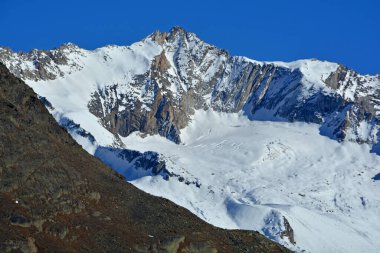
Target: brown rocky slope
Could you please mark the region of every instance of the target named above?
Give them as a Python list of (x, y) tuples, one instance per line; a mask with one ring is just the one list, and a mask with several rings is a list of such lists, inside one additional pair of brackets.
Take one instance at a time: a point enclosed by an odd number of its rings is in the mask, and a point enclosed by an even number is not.
[(0, 252), (186, 252), (287, 252), (288, 250), (255, 232), (219, 229), (204, 222), (188, 211), (164, 199), (151, 196), (130, 185), (120, 176), (84, 151), (69, 135), (64, 129), (59, 126), (31, 89), (7, 70), (4, 65), (0, 64)]

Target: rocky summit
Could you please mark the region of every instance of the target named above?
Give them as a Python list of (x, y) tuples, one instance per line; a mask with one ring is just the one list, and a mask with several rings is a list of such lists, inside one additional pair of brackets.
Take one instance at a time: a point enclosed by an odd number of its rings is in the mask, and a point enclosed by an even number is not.
[(0, 252), (287, 252), (287, 250), (256, 232), (218, 229), (202, 221), (185, 209), (161, 198), (151, 196), (126, 183), (122, 177), (83, 150), (64, 129), (59, 126), (33, 91), (22, 81), (11, 74), (4, 65), (0, 64), (0, 248)]

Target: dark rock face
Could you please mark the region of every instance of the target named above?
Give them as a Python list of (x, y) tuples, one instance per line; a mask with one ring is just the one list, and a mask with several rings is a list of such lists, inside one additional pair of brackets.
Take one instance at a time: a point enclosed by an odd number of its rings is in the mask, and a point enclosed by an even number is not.
[[(179, 133), (179, 129), (185, 127), (188, 121), (189, 113), (186, 113), (182, 108), (174, 109), (173, 104), (167, 96), (157, 93), (149, 110), (142, 110), (142, 102), (137, 102), (132, 104), (131, 101), (126, 100), (123, 94), (118, 95), (115, 89), (110, 88), (109, 90), (96, 92), (93, 94), (93, 98), (88, 105), (90, 112), (98, 117), (106, 128), (113, 133), (123, 136), (127, 136), (134, 131), (140, 131), (144, 133), (155, 134), (159, 134), (177, 143), (180, 143)], [(118, 100), (114, 101), (111, 97), (118, 96)], [(106, 111), (102, 111), (102, 108), (106, 108)], [(121, 106), (125, 109), (120, 110)], [(128, 102), (123, 103), (123, 100)]]
[[(284, 248), (272, 242), (255, 232), (239, 231), (230, 231), (219, 229), (205, 223), (186, 210), (164, 199), (153, 197), (135, 188), (110, 169), (104, 166), (101, 162), (84, 151), (54, 119), (34, 93), (20, 80), (15, 77), (0, 63), (0, 252), (163, 252), (288, 252)], [(157, 170), (161, 170), (158, 163)]]
[(283, 217), (285, 229), (281, 234), (282, 239), (283, 237), (287, 237), (292, 244), (295, 245), (296, 243), (294, 237), (294, 233), (293, 229), (290, 225), (288, 221), (285, 217)]
[(303, 75), (299, 70), (292, 71), (288, 69), (275, 68), (272, 66), (271, 75), (262, 79), (261, 83), (252, 86), (253, 88), (249, 100), (246, 104), (244, 110), (247, 114), (256, 119), (262, 119), (262, 116), (254, 114), (259, 110), (262, 109), (268, 110), (270, 116), (289, 121), (301, 121), (311, 123), (323, 123), (323, 117), (336, 110), (343, 101), (339, 96), (333, 96), (324, 94), (322, 91), (314, 91), (309, 97), (303, 97), (302, 94), (303, 88), (301, 83)]
[(191, 180), (185, 179), (182, 175), (169, 171), (166, 165), (165, 160), (161, 158), (159, 154), (155, 152), (149, 151), (142, 153), (138, 151), (121, 148), (102, 147), (98, 147), (94, 155), (106, 164), (124, 176), (128, 182), (146, 176), (161, 176), (165, 180), (177, 180), (187, 185), (193, 185), (198, 188), (201, 187), (201, 181), (197, 178)]
[[(159, 159), (159, 154), (155, 152), (149, 151), (142, 153), (138, 151), (133, 150), (116, 148), (106, 147), (98, 147), (94, 155), (101, 160), (107, 165), (114, 168), (115, 167), (120, 169), (118, 172), (125, 176), (128, 181), (134, 180), (143, 176), (151, 175), (158, 175), (162, 176), (165, 180), (169, 180), (169, 177), (175, 176), (166, 169), (166, 165), (164, 161)], [(123, 165), (117, 166), (117, 165), (119, 161)]]

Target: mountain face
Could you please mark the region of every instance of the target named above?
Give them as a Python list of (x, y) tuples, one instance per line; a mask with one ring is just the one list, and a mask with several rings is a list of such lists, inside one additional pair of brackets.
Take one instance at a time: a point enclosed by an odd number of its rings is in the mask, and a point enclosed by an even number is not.
[(34, 50), (28, 53), (16, 53), (0, 47), (0, 59), (14, 75), (22, 79), (34, 90), (53, 116), (87, 152), (97, 157), (139, 188), (152, 194), (165, 197), (190, 210), (206, 221), (220, 227), (255, 230), (295, 251), (320, 252), (378, 252), (380, 247), (377, 239), (380, 235), (379, 211), (380, 205), (378, 182), (380, 156), (379, 131), (379, 102), (380, 76), (361, 75), (339, 64), (311, 59), (292, 62), (260, 62), (238, 56), (232, 56), (226, 51), (204, 42), (195, 35), (175, 26), (170, 32), (157, 32), (130, 46), (109, 46), (89, 51), (72, 44), (66, 44), (54, 50)]
[(0, 220), (0, 252), (7, 252), (287, 252), (287, 250), (263, 237), (259, 233), (240, 231), (229, 231), (216, 228), (202, 221), (186, 210), (164, 199), (154, 197), (141, 191), (124, 181), (122, 177), (103, 165), (100, 161), (86, 153), (55, 121), (33, 91), (19, 79), (10, 74), (4, 65), (0, 64)]
[[(87, 109), (100, 120), (103, 126), (112, 133), (127, 137), (131, 132), (138, 131), (149, 134), (158, 134), (180, 144), (180, 130), (186, 126), (195, 110), (211, 108), (216, 111), (227, 112), (243, 112), (251, 118), (261, 120), (273, 119), (283, 121), (299, 121), (321, 124), (321, 133), (340, 141), (345, 140), (373, 144), (377, 143), (379, 99), (378, 101), (380, 76), (363, 76), (338, 64), (313, 60), (303, 60), (291, 63), (275, 62), (271, 63), (253, 61), (244, 57), (237, 57), (204, 42), (194, 34), (175, 26), (169, 33), (156, 32), (145, 39), (129, 47), (110, 46), (92, 51), (84, 50), (70, 43), (50, 51), (42, 51), (34, 50), (29, 53), (16, 53), (4, 48), (0, 50), (0, 59), (17, 77), (34, 82), (47, 82), (51, 80), (70, 79), (82, 72), (86, 76), (91, 75), (94, 82), (87, 91), (91, 93), (91, 99), (87, 99)], [(113, 76), (110, 80), (104, 76)], [(79, 88), (73, 84), (73, 89)]]

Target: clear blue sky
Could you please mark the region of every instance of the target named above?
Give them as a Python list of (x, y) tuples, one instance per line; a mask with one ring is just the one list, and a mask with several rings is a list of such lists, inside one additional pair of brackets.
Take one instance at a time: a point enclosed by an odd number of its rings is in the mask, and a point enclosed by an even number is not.
[(108, 44), (128, 45), (145, 37), (156, 30), (168, 31), (173, 26), (178, 25), (194, 33), (207, 42), (228, 50), (232, 55), (243, 55), (258, 60), (278, 60), (289, 61), (304, 58), (317, 58), (341, 63), (364, 74), (380, 73), (380, 0), (293, 0), (209, 1), (205, 0), (181, 1), (170, 1), (160, 0), (152, 1), (136, 0), (132, 1), (112, 0), (99, 1), (93, 0), (0, 0), (0, 21), (1, 25), (0, 45), (10, 47), (15, 50), (29, 50), (33, 48), (48, 49), (56, 47), (65, 42), (72, 42), (90, 50)]

